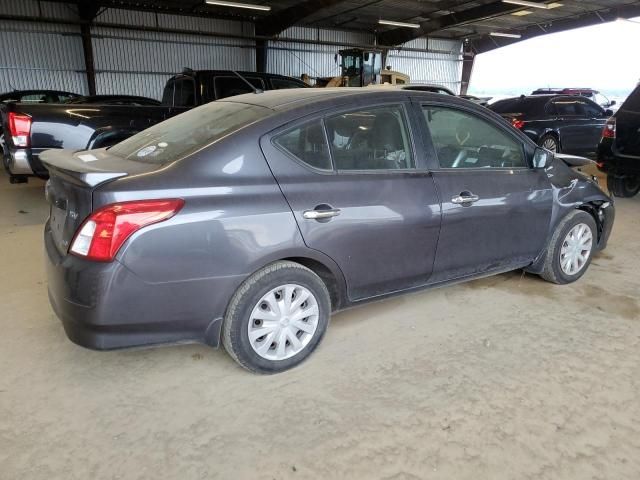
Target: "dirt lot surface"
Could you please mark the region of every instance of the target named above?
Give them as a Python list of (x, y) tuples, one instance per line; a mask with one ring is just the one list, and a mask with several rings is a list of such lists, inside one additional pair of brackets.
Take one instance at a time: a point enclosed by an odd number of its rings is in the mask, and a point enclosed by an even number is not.
[(70, 344), (48, 304), (41, 236), (46, 213), (41, 182), (15, 187), (0, 176), (0, 322), (0, 476), (1, 480), (198, 479), (519, 479), (640, 479), (640, 198), (617, 201), (617, 221), (608, 250), (597, 256), (583, 280), (569, 286), (556, 286), (516, 272), (452, 287), (402, 296), (336, 314), (323, 343), (308, 363), (288, 373), (265, 377), (252, 375), (236, 366), (223, 351), (192, 344), (135, 351), (95, 352)]

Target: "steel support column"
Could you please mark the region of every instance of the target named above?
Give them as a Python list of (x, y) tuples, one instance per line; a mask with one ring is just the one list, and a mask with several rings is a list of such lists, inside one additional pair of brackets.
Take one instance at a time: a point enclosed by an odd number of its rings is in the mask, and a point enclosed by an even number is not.
[(94, 60), (90, 28), (90, 24), (82, 24), (80, 27), (84, 57), (86, 76), (89, 95), (96, 95), (96, 84)]
[(267, 44), (268, 43), (266, 40), (258, 39), (255, 40), (256, 50), (256, 56), (255, 54), (256, 62), (256, 71), (264, 73), (267, 69), (267, 57), (268, 53)]
[(475, 53), (471, 50), (467, 50), (465, 47), (465, 51), (463, 54), (463, 65), (461, 77), (461, 84), (460, 95), (466, 95), (468, 91), (470, 81), (472, 74), (475, 58)]
[(84, 57), (85, 66), (89, 95), (96, 95), (96, 85), (94, 59), (91, 35), (91, 25), (97, 15), (99, 10), (99, 6), (88, 0), (77, 0), (78, 11), (81, 21), (80, 27)]

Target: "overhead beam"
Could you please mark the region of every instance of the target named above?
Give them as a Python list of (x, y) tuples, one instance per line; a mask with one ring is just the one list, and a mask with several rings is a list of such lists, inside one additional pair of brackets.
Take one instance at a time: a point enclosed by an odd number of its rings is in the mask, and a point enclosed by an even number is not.
[(513, 32), (520, 34), (522, 38), (516, 39), (497, 37), (485, 36), (481, 38), (471, 40), (473, 49), (477, 54), (482, 53), (513, 44), (532, 38), (548, 34), (557, 33), (578, 28), (596, 25), (617, 20), (618, 18), (626, 19), (640, 16), (640, 5), (636, 4), (621, 7), (589, 12), (572, 17), (553, 20), (545, 24), (537, 24), (528, 26)]
[[(523, 9), (526, 7), (505, 3), (499, 0), (491, 3), (427, 20), (420, 23), (420, 28), (416, 29), (410, 29), (400, 28), (389, 30), (378, 35), (378, 41), (383, 44), (390, 45), (399, 45), (407, 42), (430, 34), (437, 31), (448, 28), (484, 20), (512, 13)], [(538, 3), (545, 3), (541, 0), (532, 0)]]
[(334, 5), (341, 3), (346, 0), (306, 0), (262, 18), (255, 23), (256, 35), (269, 37), (277, 35), (283, 31), (324, 8), (328, 8)]

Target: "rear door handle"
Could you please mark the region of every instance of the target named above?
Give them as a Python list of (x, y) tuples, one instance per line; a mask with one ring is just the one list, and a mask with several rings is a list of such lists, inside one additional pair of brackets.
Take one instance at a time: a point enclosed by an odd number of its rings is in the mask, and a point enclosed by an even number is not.
[(303, 217), (306, 219), (311, 219), (318, 220), (330, 218), (338, 216), (340, 213), (340, 209), (324, 209), (322, 210), (308, 210), (303, 212)]
[(455, 196), (451, 199), (452, 203), (457, 204), (468, 204), (477, 202), (479, 200), (479, 196), (472, 194), (464, 193), (457, 196)]

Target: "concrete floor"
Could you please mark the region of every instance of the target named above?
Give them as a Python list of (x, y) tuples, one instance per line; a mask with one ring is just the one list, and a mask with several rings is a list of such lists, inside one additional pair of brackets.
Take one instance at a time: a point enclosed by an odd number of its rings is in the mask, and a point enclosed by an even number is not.
[(640, 479), (640, 198), (617, 201), (618, 216), (609, 249), (597, 257), (583, 279), (572, 286), (556, 286), (517, 272), (452, 287), (403, 296), (336, 314), (323, 343), (309, 362), (289, 373), (266, 377), (252, 375), (236, 366), (223, 351), (192, 345), (131, 351), (93, 352), (71, 344), (48, 306), (40, 232), (47, 213), (40, 181), (16, 187), (0, 176), (0, 324), (0, 480), (197, 479), (371, 478), (391, 479)]

